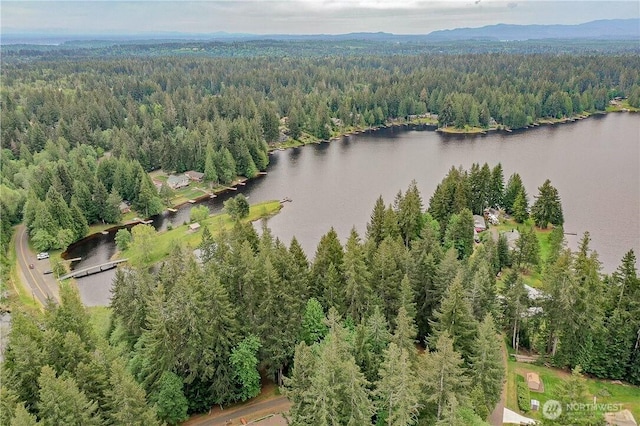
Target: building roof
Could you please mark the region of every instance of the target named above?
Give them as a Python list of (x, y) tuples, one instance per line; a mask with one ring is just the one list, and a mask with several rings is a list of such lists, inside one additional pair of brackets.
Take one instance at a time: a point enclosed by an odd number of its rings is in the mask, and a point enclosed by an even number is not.
[(516, 230), (514, 228), (514, 230), (502, 233), (506, 237), (509, 248), (514, 249), (516, 241), (520, 238), (520, 233)]
[(194, 224), (190, 224), (189, 227), (190, 230), (194, 231), (200, 228), (200, 224), (198, 223), (192, 223)]
[(532, 390), (539, 390), (540, 388), (541, 382), (538, 374), (534, 372), (530, 372), (526, 374), (526, 380), (528, 387)]
[(503, 424), (528, 425), (535, 425), (536, 421), (533, 419), (525, 417), (513, 411), (503, 407)]
[(188, 183), (189, 179), (186, 175), (169, 175), (167, 179), (167, 183), (170, 187), (171, 186), (183, 185)]
[(186, 172), (185, 171), (185, 175), (191, 179), (200, 180), (204, 178), (204, 173), (199, 172), (191, 170)]
[(484, 217), (479, 215), (473, 215), (474, 223), (474, 228), (479, 229), (486, 229), (486, 223)]
[(524, 284), (524, 288), (526, 289), (528, 293), (528, 297), (533, 300), (535, 300), (544, 296), (543, 292), (537, 289), (526, 284)]

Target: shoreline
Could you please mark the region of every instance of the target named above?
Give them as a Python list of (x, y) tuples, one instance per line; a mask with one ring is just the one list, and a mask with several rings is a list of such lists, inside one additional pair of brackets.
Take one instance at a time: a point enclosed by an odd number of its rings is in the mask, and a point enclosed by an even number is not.
[[(586, 113), (562, 119), (542, 119), (531, 125), (515, 130), (497, 127), (472, 132), (456, 129), (460, 131), (443, 131), (431, 122), (423, 122), (419, 119), (411, 121), (390, 121), (383, 125), (357, 129), (342, 133), (327, 139), (320, 139), (288, 146), (279, 144), (269, 147), (269, 156), (275, 151), (284, 151), (289, 149), (303, 147), (307, 145), (334, 142), (346, 137), (373, 133), (384, 129), (395, 128), (421, 129), (427, 131), (433, 131), (446, 136), (469, 136), (486, 135), (490, 133), (517, 133), (533, 129), (538, 127), (572, 123), (596, 116), (604, 116), (611, 113), (640, 113), (640, 111), (629, 111), (618, 110), (614, 111), (599, 111), (591, 113)], [(136, 218), (127, 222), (116, 224), (106, 229), (92, 233), (73, 243), (61, 254), (62, 259), (69, 249), (88, 239), (93, 238), (124, 228), (129, 228), (151, 219), (144, 219)], [(236, 191), (239, 183), (245, 183), (265, 175), (265, 172), (260, 172), (254, 177), (234, 180), (229, 187), (223, 187), (212, 191), (213, 195), (221, 194), (231, 191)], [(205, 194), (194, 199), (196, 203), (211, 198), (211, 194)], [(189, 199), (170, 207), (176, 209), (190, 203)]]

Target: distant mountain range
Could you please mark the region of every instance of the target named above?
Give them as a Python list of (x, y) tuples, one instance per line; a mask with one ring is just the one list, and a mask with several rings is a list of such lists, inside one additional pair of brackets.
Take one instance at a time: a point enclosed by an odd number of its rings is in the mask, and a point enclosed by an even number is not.
[(481, 39), (494, 40), (520, 40), (555, 39), (640, 39), (640, 19), (617, 19), (615, 20), (599, 20), (576, 25), (513, 25), (501, 24), (486, 26), (478, 28), (464, 28), (435, 31), (425, 36), (431, 40), (440, 40), (444, 41)]
[(364, 32), (333, 35), (326, 34), (306, 35), (284, 34), (256, 34), (217, 32), (208, 34), (196, 33), (164, 32), (128, 34), (77, 34), (34, 32), (3, 33), (1, 44), (58, 44), (66, 42), (93, 40), (106, 40), (119, 42), (130, 41), (149, 41), (153, 40), (172, 41), (198, 40), (202, 41), (267, 40), (326, 40), (330, 41), (359, 40), (397, 42), (461, 41), (466, 40), (506, 41), (527, 40), (560, 39), (615, 40), (640, 40), (640, 18), (630, 19), (599, 20), (576, 25), (521, 25), (501, 24), (485, 26), (477, 28), (461, 28), (449, 30), (441, 30), (421, 35), (399, 35), (382, 32)]

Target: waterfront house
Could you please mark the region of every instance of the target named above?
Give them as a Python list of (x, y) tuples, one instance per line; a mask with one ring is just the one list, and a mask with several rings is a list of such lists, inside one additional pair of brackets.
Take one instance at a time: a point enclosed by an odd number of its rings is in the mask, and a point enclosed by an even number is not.
[(204, 173), (199, 172), (191, 170), (186, 172), (185, 173), (185, 174), (191, 181), (202, 182), (204, 178)]
[(479, 215), (473, 215), (474, 223), (474, 227), (475, 231), (479, 233), (485, 231), (486, 229), (486, 223), (484, 217)]
[(189, 184), (189, 179), (190, 178), (185, 175), (170, 175), (167, 179), (167, 185), (173, 189), (177, 189), (188, 186)]

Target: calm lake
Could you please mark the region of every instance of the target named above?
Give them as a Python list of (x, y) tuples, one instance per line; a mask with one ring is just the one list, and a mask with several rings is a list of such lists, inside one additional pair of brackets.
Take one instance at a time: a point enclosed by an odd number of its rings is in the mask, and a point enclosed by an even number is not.
[[(640, 114), (618, 113), (595, 117), (569, 124), (539, 127), (520, 132), (470, 136), (450, 136), (427, 130), (385, 129), (376, 132), (346, 137), (342, 140), (272, 153), (267, 175), (238, 188), (254, 203), (272, 199), (291, 198), (279, 214), (267, 222), (273, 234), (288, 244), (295, 235), (311, 259), (321, 236), (333, 226), (344, 242), (353, 226), (363, 235), (375, 201), (380, 194), (390, 204), (399, 190), (404, 191), (413, 178), (417, 181), (425, 205), (438, 184), (453, 165), (468, 169), (474, 163), (502, 164), (506, 180), (515, 171), (521, 175), (532, 203), (538, 187), (548, 178), (558, 190), (562, 200), (565, 219), (565, 232), (578, 234), (566, 236), (572, 249), (586, 230), (592, 235), (591, 247), (597, 251), (606, 273), (616, 270), (623, 255), (631, 248), (640, 254)], [(88, 239), (70, 249), (69, 257), (83, 257), (73, 268), (78, 269), (107, 261), (115, 251), (112, 234)], [(89, 305), (108, 305), (110, 286), (114, 271), (110, 271), (77, 280), (83, 301)], [(189, 219), (190, 205), (155, 218), (154, 227), (164, 230), (168, 223), (181, 224)], [(205, 202), (213, 211), (220, 210), (225, 199), (236, 192)]]

